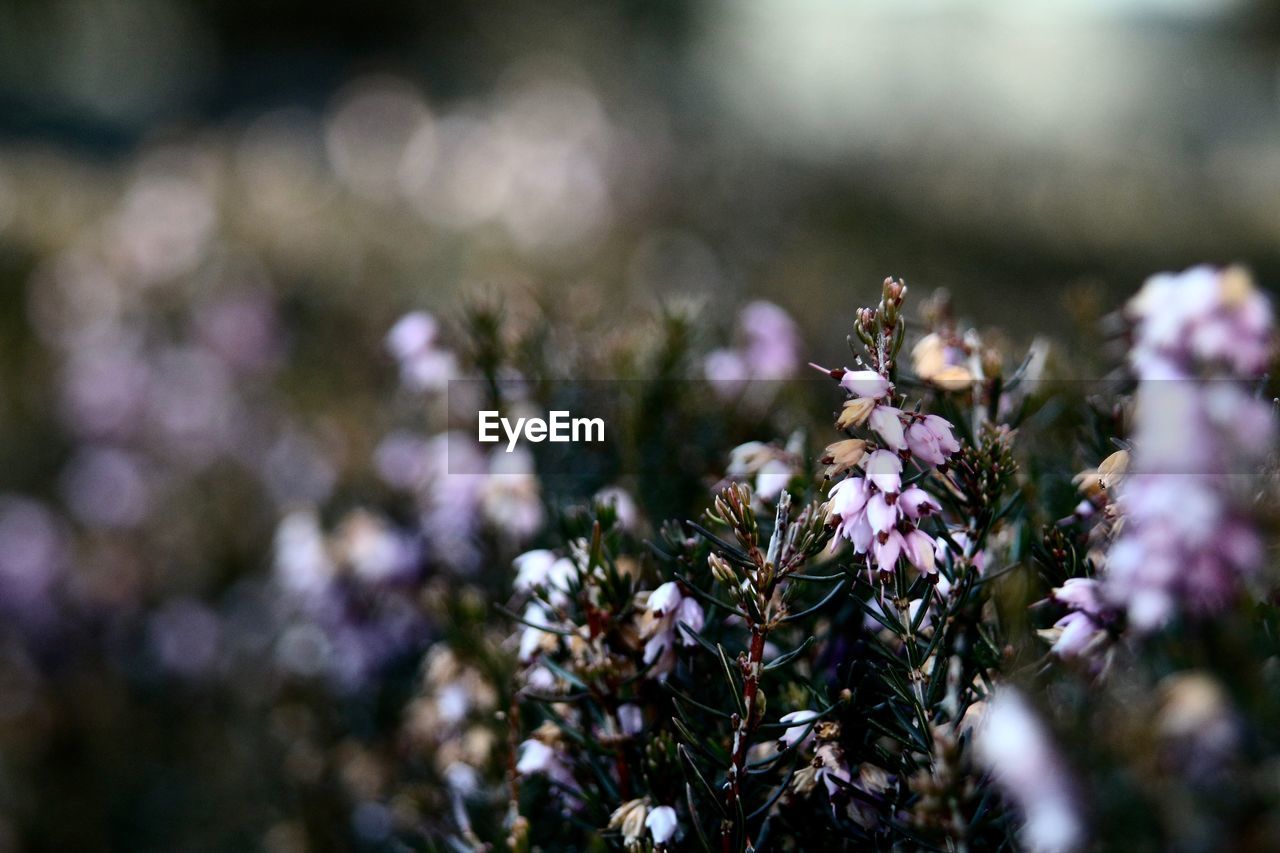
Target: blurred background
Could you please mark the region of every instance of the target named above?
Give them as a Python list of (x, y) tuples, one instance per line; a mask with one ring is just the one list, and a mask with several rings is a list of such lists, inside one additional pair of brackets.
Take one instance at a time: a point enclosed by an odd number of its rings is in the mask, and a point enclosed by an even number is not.
[[(381, 770), (404, 745), (368, 746), (404, 703), (395, 686), (350, 698), (387, 666), (413, 672), (432, 632), (414, 607), (418, 588), (362, 598), (365, 581), (394, 579), (425, 558), (394, 516), (359, 515), (351, 507), (383, 502), (421, 445), (383, 440), (417, 403), (402, 398), (383, 337), (404, 312), (424, 308), (449, 321), (465, 293), (534, 300), (553, 313), (570, 305), (589, 334), (611, 334), (663, 300), (693, 296), (721, 332), (749, 299), (768, 298), (797, 318), (805, 359), (840, 361), (854, 307), (874, 301), (884, 275), (953, 292), (960, 314), (1019, 336), (1063, 335), (1124, 299), (1148, 273), (1203, 261), (1248, 263), (1264, 284), (1280, 280), (1280, 6), (1245, 0), (788, 0), (618, 3), (227, 0), (0, 0), (0, 849), (318, 849), (389, 845), (401, 808)], [(306, 601), (281, 604), (280, 584)]]

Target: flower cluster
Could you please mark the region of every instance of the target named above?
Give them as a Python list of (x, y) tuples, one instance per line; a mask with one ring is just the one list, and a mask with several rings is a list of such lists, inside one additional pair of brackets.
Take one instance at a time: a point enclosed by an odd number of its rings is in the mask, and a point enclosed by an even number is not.
[(1127, 611), (1130, 626), (1141, 633), (1155, 630), (1178, 614), (1203, 615), (1221, 610), (1254, 574), (1262, 559), (1262, 542), (1248, 519), (1248, 481), (1271, 446), (1275, 427), (1270, 403), (1259, 399), (1246, 383), (1260, 378), (1271, 356), (1271, 309), (1244, 270), (1198, 267), (1179, 274), (1152, 277), (1127, 307), (1135, 327), (1130, 362), (1139, 379), (1132, 437), (1133, 459), (1119, 497), (1124, 524), (1108, 556), (1104, 596)]
[(865, 439), (851, 438), (828, 447), (823, 458), (831, 474), (861, 469), (861, 477), (854, 473), (831, 488), (829, 506), (839, 536), (851, 541), (857, 554), (872, 554), (881, 574), (893, 573), (903, 555), (919, 572), (934, 573), (936, 541), (918, 527), (921, 520), (942, 511), (939, 502), (916, 484), (903, 485), (904, 463), (913, 463), (923, 474), (945, 465), (961, 449), (949, 422), (937, 415), (908, 411), (893, 405), (892, 358), (889, 354), (901, 339), (899, 307), (907, 289), (901, 283), (887, 280), (879, 309), (859, 316), (859, 333), (869, 344), (868, 358), (877, 369), (823, 371), (838, 379), (842, 387), (853, 396), (845, 403), (836, 425), (843, 429), (867, 426), (873, 435)]

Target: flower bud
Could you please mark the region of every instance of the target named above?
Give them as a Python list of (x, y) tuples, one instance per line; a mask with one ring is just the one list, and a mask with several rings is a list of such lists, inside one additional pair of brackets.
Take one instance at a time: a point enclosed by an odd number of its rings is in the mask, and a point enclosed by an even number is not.
[(713, 552), (708, 558), (708, 563), (715, 579), (721, 584), (727, 587), (732, 587), (736, 582), (736, 573), (730, 563), (723, 558)]

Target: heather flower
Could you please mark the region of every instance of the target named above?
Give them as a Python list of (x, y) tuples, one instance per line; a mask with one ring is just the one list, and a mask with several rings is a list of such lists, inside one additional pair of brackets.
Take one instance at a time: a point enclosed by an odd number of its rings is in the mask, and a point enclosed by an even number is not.
[(649, 813), (644, 822), (645, 827), (649, 829), (653, 841), (656, 846), (663, 846), (667, 844), (675, 837), (679, 827), (677, 812), (671, 806), (658, 806)]
[(912, 363), (915, 374), (922, 380), (949, 391), (963, 391), (973, 383), (975, 375), (971, 367), (971, 358), (963, 342), (957, 338), (952, 342), (935, 332), (923, 336), (912, 349)]
[(578, 570), (572, 559), (565, 557), (559, 557), (550, 551), (540, 549), (522, 554), (516, 557), (513, 563), (518, 573), (512, 585), (517, 592), (528, 592), (537, 589), (545, 589), (552, 604), (562, 606), (567, 603), (572, 581), (578, 574)]
[(1157, 629), (1177, 614), (1203, 615), (1221, 610), (1256, 572), (1262, 556), (1261, 541), (1248, 520), (1248, 506), (1236, 496), (1232, 474), (1256, 467), (1275, 432), (1269, 404), (1256, 399), (1237, 383), (1259, 377), (1267, 364), (1272, 345), (1270, 304), (1241, 270), (1198, 267), (1181, 274), (1153, 276), (1127, 307), (1135, 322), (1135, 341), (1129, 358), (1140, 380), (1134, 419), (1132, 459), (1122, 472), (1111, 471), (1124, 521), (1119, 537), (1106, 557), (1105, 598), (1128, 611), (1130, 627), (1142, 633)]
[(902, 512), (909, 520), (916, 521), (941, 512), (941, 506), (935, 498), (916, 486), (910, 486), (898, 496), (897, 503)]
[(866, 447), (866, 442), (858, 439), (846, 439), (827, 446), (819, 461), (827, 467), (826, 476), (830, 477), (845, 473), (853, 469), (864, 458)]
[(787, 379), (794, 374), (799, 364), (800, 334), (795, 323), (785, 310), (770, 302), (759, 300), (750, 303), (743, 308), (739, 318), (740, 334), (743, 340), (742, 357), (751, 378), (767, 380)]
[(593, 500), (597, 503), (604, 505), (611, 505), (615, 512), (618, 527), (624, 530), (635, 531), (638, 527), (640, 520), (640, 510), (631, 494), (620, 487), (611, 486), (600, 490), (594, 496)]
[(642, 732), (644, 728), (644, 719), (643, 710), (637, 704), (627, 703), (618, 707), (617, 714), (618, 721), (623, 733), (629, 735), (636, 735)]
[(845, 787), (852, 785), (852, 776), (842, 750), (834, 742), (824, 742), (816, 749), (814, 763), (816, 770), (816, 781), (823, 784), (829, 797), (836, 797), (841, 795)]
[(861, 427), (866, 423), (872, 413), (877, 407), (877, 401), (873, 398), (855, 398), (846, 401), (843, 405), (841, 412), (836, 421), (836, 427), (841, 430), (847, 430), (853, 427)]
[(897, 494), (901, 489), (902, 460), (894, 453), (881, 449), (869, 454), (864, 463), (864, 469), (868, 480), (880, 493)]
[(642, 636), (646, 639), (643, 651), (644, 664), (651, 666), (650, 675), (663, 681), (675, 665), (675, 650), (678, 645), (690, 646), (696, 644), (696, 640), (682, 629), (681, 625), (686, 626), (686, 630), (695, 634), (701, 631), (705, 623), (705, 614), (700, 604), (692, 597), (684, 595), (676, 582), (666, 582), (648, 595), (643, 616)]
[(764, 442), (752, 441), (734, 448), (731, 452), (726, 474), (730, 479), (741, 479), (754, 478), (753, 493), (762, 500), (772, 501), (777, 498), (796, 474), (796, 457), (794, 453)]
[(402, 383), (412, 391), (438, 391), (443, 389), (447, 382), (457, 374), (457, 363), (453, 353), (436, 347), (437, 324), (433, 316), (425, 312), (417, 311), (404, 315), (389, 331), (386, 338), (387, 349), (400, 364)]
[(1020, 694), (1009, 688), (1001, 688), (989, 701), (975, 732), (974, 748), (977, 760), (990, 771), (997, 786), (1022, 814), (1024, 824), (1020, 834), (1027, 848), (1038, 853), (1054, 853), (1078, 849), (1084, 841), (1084, 829), (1068, 772), (1042, 724)]
[(892, 388), (892, 384), (886, 378), (876, 371), (870, 370), (849, 371), (845, 370), (839, 381), (841, 386), (847, 391), (857, 397), (878, 400), (885, 398)]
[(565, 792), (576, 792), (578, 788), (566, 759), (561, 751), (536, 738), (530, 738), (520, 743), (517, 753), (516, 772), (523, 776), (541, 775), (559, 784)]
[(935, 560), (934, 555), (935, 543), (933, 538), (918, 528), (912, 528), (903, 538), (903, 548), (908, 559), (919, 571), (931, 575), (935, 570)]
[(907, 441), (901, 420), (902, 414), (901, 410), (888, 406), (877, 406), (871, 413), (868, 420), (869, 427), (878, 434), (886, 447), (894, 452), (899, 451), (907, 447)]
[(812, 724), (820, 716), (817, 711), (809, 710), (799, 710), (781, 716), (778, 722), (789, 725), (778, 740), (777, 746), (779, 750), (790, 748), (808, 737), (812, 731)]

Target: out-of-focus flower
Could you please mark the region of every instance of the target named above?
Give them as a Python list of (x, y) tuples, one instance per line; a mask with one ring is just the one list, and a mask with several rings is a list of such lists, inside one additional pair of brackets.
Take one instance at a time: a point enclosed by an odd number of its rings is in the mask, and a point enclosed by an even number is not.
[(1270, 406), (1239, 383), (1261, 377), (1273, 347), (1270, 304), (1242, 270), (1198, 267), (1181, 274), (1153, 276), (1127, 308), (1135, 323), (1135, 341), (1129, 357), (1140, 382), (1135, 405), (1132, 459), (1119, 491), (1123, 528), (1107, 556), (1104, 591), (1108, 599), (1127, 610), (1131, 628), (1142, 633), (1155, 630), (1177, 614), (1204, 615), (1220, 610), (1237, 595), (1262, 561), (1262, 543), (1248, 519), (1248, 505), (1236, 477), (1249, 477), (1270, 445), (1275, 429)]
[(1051, 643), (1051, 652), (1063, 658), (1084, 659), (1099, 667), (1110, 644), (1109, 627), (1115, 623), (1119, 614), (1103, 599), (1101, 583), (1095, 579), (1071, 578), (1050, 594), (1053, 600), (1069, 608), (1069, 612), (1057, 621), (1052, 628), (1039, 632), (1040, 636)]
[(409, 535), (394, 528), (385, 518), (364, 510), (356, 510), (344, 517), (335, 534), (335, 554), (349, 566), (357, 578), (364, 582), (375, 584), (404, 579), (412, 575), (418, 568), (419, 552), (416, 544)]
[(600, 490), (595, 494), (594, 499), (599, 504), (612, 506), (616, 515), (618, 525), (622, 530), (635, 531), (640, 521), (640, 510), (631, 494), (623, 488), (615, 486), (611, 486)]
[(495, 530), (517, 541), (527, 540), (541, 527), (544, 517), (540, 483), (534, 471), (533, 457), (526, 450), (518, 449), (514, 452), (496, 451), (491, 455), (489, 475), (484, 481), (481, 504), (485, 518)]
[(644, 728), (644, 718), (643, 711), (639, 705), (627, 703), (619, 706), (617, 713), (618, 720), (624, 734), (631, 735), (636, 735), (642, 732)]
[(960, 340), (951, 341), (936, 332), (925, 335), (914, 346), (911, 353), (914, 372), (922, 380), (949, 391), (959, 391), (968, 388), (975, 380), (969, 366), (970, 354)]
[(327, 542), (317, 514), (312, 509), (298, 509), (287, 514), (277, 526), (274, 544), (274, 571), (279, 582), (288, 590), (300, 593), (317, 593), (326, 588), (336, 575), (337, 567), (328, 551)]
[[(738, 319), (739, 346), (714, 350), (704, 360), (703, 373), (717, 395), (725, 399), (731, 399), (742, 393), (750, 380), (774, 381), (789, 378), (796, 372), (799, 362), (800, 337), (795, 323), (781, 307), (765, 301), (755, 301), (744, 307)], [(774, 389), (768, 389), (763, 398), (772, 398)]]
[(1028, 849), (1040, 853), (1059, 853), (1080, 848), (1084, 841), (1085, 834), (1070, 776), (1042, 724), (1020, 694), (1011, 688), (1001, 688), (987, 704), (975, 733), (974, 745), (976, 758), (990, 773), (1002, 792), (1020, 811), (1024, 821), (1020, 838)]
[(445, 387), (449, 380), (457, 376), (457, 362), (452, 352), (438, 347), (436, 343), (437, 323), (432, 315), (423, 311), (416, 311), (405, 315), (391, 328), (386, 337), (387, 349), (400, 365), (401, 379), (406, 388), (416, 392), (439, 391)]
[(1168, 761), (1190, 776), (1209, 780), (1226, 767), (1240, 744), (1241, 733), (1239, 720), (1223, 687), (1216, 679), (1206, 673), (1192, 671), (1169, 676), (1160, 684), (1161, 704), (1155, 721), (1158, 732), (1165, 743)]
[(526, 739), (518, 746), (516, 772), (523, 776), (540, 775), (555, 783), (557, 797), (566, 808), (577, 808), (582, 802), (578, 795), (579, 787), (573, 776), (572, 770), (562, 749), (545, 742), (555, 737), (551, 733), (540, 729), (533, 738)]
[(753, 493), (762, 500), (773, 501), (785, 489), (797, 472), (797, 460), (795, 454), (771, 444), (752, 441), (734, 448), (731, 452), (726, 474), (730, 479), (741, 479), (754, 478)]
[(558, 556), (549, 550), (535, 550), (517, 556), (514, 561), (517, 574), (513, 585), (516, 592), (528, 592), (538, 589), (546, 589), (553, 604), (566, 604), (571, 581), (577, 576), (578, 570), (572, 559)]
[(743, 340), (742, 356), (751, 379), (776, 380), (789, 378), (795, 373), (799, 365), (800, 336), (794, 321), (781, 307), (766, 301), (754, 301), (744, 307), (739, 318), (740, 333)]

